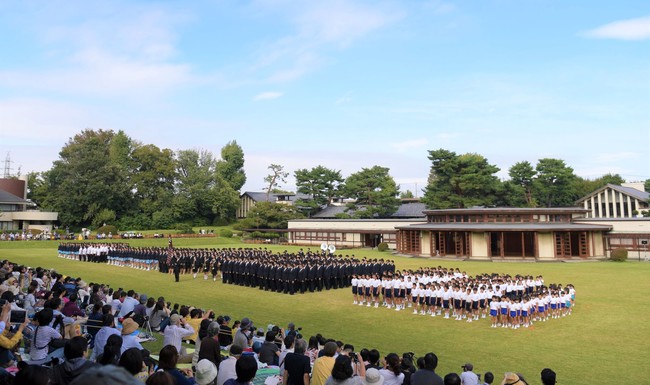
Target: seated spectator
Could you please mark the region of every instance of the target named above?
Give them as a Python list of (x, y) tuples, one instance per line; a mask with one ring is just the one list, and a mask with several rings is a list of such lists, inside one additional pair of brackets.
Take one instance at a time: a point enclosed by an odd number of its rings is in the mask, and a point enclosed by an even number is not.
[(385, 368), (378, 370), (384, 379), (384, 385), (401, 385), (403, 382), (405, 377), (401, 370), (401, 364), (399, 356), (395, 353), (391, 353), (386, 356), (385, 361)]
[(467, 363), (462, 366), (463, 371), (460, 375), (463, 385), (479, 385), (479, 382), (478, 377), (473, 371), (473, 366), (471, 363)]
[(62, 314), (68, 317), (85, 317), (85, 313), (81, 310), (77, 304), (78, 296), (76, 292), (73, 292), (70, 296), (68, 302), (64, 304), (63, 308), (61, 310)]
[(90, 359), (93, 360), (97, 360), (97, 358), (104, 350), (105, 345), (108, 339), (111, 335), (115, 335), (120, 336), (120, 331), (115, 327), (114, 322), (114, 318), (112, 314), (108, 313), (103, 315), (103, 325), (101, 329), (96, 333), (94, 340), (94, 347), (92, 351)]
[(482, 385), (490, 385), (492, 384), (494, 380), (494, 376), (492, 372), (486, 372), (484, 375), (484, 384)]
[[(76, 378), (70, 385), (86, 385), (90, 384), (95, 385), (142, 385), (142, 383), (135, 378), (127, 371), (123, 368), (110, 365), (106, 366), (98, 365), (85, 371)], [(168, 385), (175, 385), (171, 381)]]
[(455, 373), (448, 373), (444, 378), (444, 385), (462, 385), (461, 379), (459, 375)]
[(229, 352), (230, 353), (229, 357), (221, 361), (218, 368), (217, 385), (223, 385), (228, 380), (236, 377), (236, 373), (235, 368), (237, 360), (240, 358), (243, 351), (242, 348), (236, 345), (231, 345)]
[(94, 347), (94, 338), (99, 331), (103, 325), (103, 320), (102, 305), (100, 301), (94, 302), (93, 308), (86, 321), (86, 328), (87, 332), (92, 338), (91, 343), (91, 347)]
[(195, 384), (192, 371), (191, 369), (184, 369), (180, 370), (176, 367), (179, 358), (179, 354), (176, 348), (172, 345), (166, 345), (161, 349), (159, 357), (159, 368), (170, 374), (174, 379), (177, 385), (191, 385)]
[(170, 325), (165, 328), (163, 346), (171, 345), (174, 346), (179, 354), (181, 354), (179, 362), (184, 363), (190, 363), (192, 359), (192, 354), (184, 354), (182, 347), (182, 339), (191, 335), (194, 334), (194, 329), (188, 324), (185, 321), (179, 314), (175, 314), (170, 317)]
[(226, 381), (223, 385), (245, 385), (252, 384), (252, 381), (255, 376), (257, 372), (257, 362), (252, 355), (244, 355), (237, 360), (235, 367), (236, 374), (236, 378), (232, 378)]
[(373, 349), (368, 352), (368, 359), (369, 363), (370, 364), (366, 365), (366, 369), (373, 368), (379, 370), (383, 368), (380, 364), (380, 353), (377, 349)]
[(130, 348), (125, 351), (120, 357), (118, 365), (126, 369), (130, 373), (137, 379), (144, 383), (147, 379), (149, 375), (146, 365), (144, 363), (142, 354), (140, 350), (136, 348)]
[(219, 332), (219, 338), (220, 346), (225, 349), (231, 345), (233, 341), (232, 329), (230, 328), (229, 324), (231, 317), (227, 316), (221, 316), (217, 317), (217, 321), (220, 325)]
[(259, 355), (259, 361), (268, 365), (273, 365), (277, 366), (280, 353), (279, 347), (275, 344), (275, 335), (276, 333), (272, 331), (268, 331), (266, 334), (265, 341), (260, 350)]
[(10, 366), (16, 359), (13, 353), (17, 345), (20, 345), (23, 335), (24, 328), (29, 324), (29, 319), (25, 318), (25, 322), (21, 323), (15, 333), (11, 334), (10, 330), (11, 324), (9, 323), (9, 319), (11, 308), (11, 304), (7, 303), (2, 307), (2, 311), (0, 314), (0, 326), (4, 326), (2, 333), (0, 336), (0, 367), (5, 367)]
[(219, 366), (221, 359), (221, 353), (220, 344), (218, 338), (218, 334), (220, 330), (220, 325), (216, 322), (211, 322), (207, 329), (207, 335), (201, 340), (199, 353), (198, 354), (198, 359), (202, 360), (206, 359), (213, 363), (214, 365)]
[(50, 369), (44, 366), (38, 365), (29, 365), (25, 362), (18, 362), (18, 368), (19, 370), (16, 374), (14, 378), (14, 383), (17, 384), (44, 385), (50, 385)]
[[(325, 385), (363, 385), (363, 380), (365, 377), (365, 368), (362, 363), (356, 362), (359, 368), (362, 368), (362, 372), (358, 376), (354, 376), (354, 371), (352, 361), (349, 356), (341, 354), (336, 359), (332, 369), (331, 376), (327, 378)], [(360, 356), (358, 356), (359, 360)]]
[(548, 368), (546, 368), (541, 371), (541, 376), (542, 384), (545, 385), (555, 385), (556, 383), (556, 373), (552, 370)]
[(526, 383), (525, 382), (521, 380), (520, 376), (514, 373), (512, 373), (508, 372), (509, 373), (506, 373), (503, 382), (502, 380), (502, 385), (526, 385)]
[(285, 358), (288, 353), (292, 353), (294, 352), (295, 340), (295, 334), (290, 334), (285, 337), (283, 344), (284, 348), (281, 351), (279, 357), (279, 361), (280, 373), (283, 373), (284, 369), (284, 364)]
[(157, 331), (162, 330), (161, 323), (170, 316), (170, 311), (164, 301), (164, 298), (160, 298), (163, 300), (158, 300), (155, 305), (149, 320), (152, 330)]
[(144, 349), (140, 343), (137, 339), (138, 331), (139, 326), (136, 321), (131, 318), (126, 318), (122, 323), (122, 328), (121, 333), (123, 341), (121, 349), (121, 353), (128, 349), (132, 348), (136, 348), (140, 350)]
[(123, 338), (118, 334), (114, 334), (109, 336), (104, 347), (103, 351), (97, 357), (96, 362), (102, 365), (117, 365), (119, 361), (121, 353), (121, 349), (123, 344)]
[(324, 385), (326, 380), (331, 376), (335, 361), (334, 356), (336, 354), (338, 347), (336, 343), (330, 341), (325, 344), (322, 350), (323, 355), (315, 360), (312, 370), (312, 378), (311, 385)]
[(214, 363), (206, 359), (203, 359), (198, 362), (196, 366), (195, 380), (198, 385), (214, 385), (216, 380), (217, 374), (217, 368)]
[(437, 356), (434, 353), (430, 352), (424, 355), (423, 360), (423, 368), (416, 371), (411, 377), (411, 385), (443, 385), (443, 379), (437, 374), (435, 372), (438, 362)]
[(61, 334), (50, 326), (49, 326), (53, 319), (53, 310), (47, 308), (36, 313), (35, 318), (36, 326), (32, 338), (29, 364), (41, 364), (47, 362), (55, 357), (62, 358), (65, 350), (62, 347), (58, 348), (51, 353), (48, 353), (48, 349), (53, 342), (58, 340), (63, 341)]
[(88, 369), (98, 364), (86, 359), (85, 356), (88, 344), (87, 340), (84, 337), (78, 336), (68, 340), (65, 344), (64, 351), (65, 361), (61, 364), (57, 365), (52, 368), (51, 379), (51, 385), (69, 385), (75, 378)]
[(147, 380), (145, 385), (176, 385), (175, 379), (168, 373), (164, 371), (159, 370), (149, 376)]
[[(311, 368), (309, 357), (304, 354), (306, 350), (306, 341), (302, 339), (298, 339), (294, 344), (294, 351), (287, 353), (284, 359), (284, 370), (280, 372), (283, 376), (282, 385), (309, 385)], [(284, 340), (286, 341), (292, 338), (289, 336)]]
[(318, 356), (319, 346), (318, 342), (318, 338), (315, 336), (310, 336), (308, 346), (305, 355), (309, 357), (310, 361), (310, 363), (312, 366), (314, 362)]

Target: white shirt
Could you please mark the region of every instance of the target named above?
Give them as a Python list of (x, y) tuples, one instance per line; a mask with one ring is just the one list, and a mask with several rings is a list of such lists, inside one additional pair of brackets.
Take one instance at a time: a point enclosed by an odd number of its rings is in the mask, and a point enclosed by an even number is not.
[(170, 325), (165, 328), (163, 346), (171, 345), (175, 346), (178, 352), (181, 352), (182, 342), (182, 338), (190, 336), (194, 334), (194, 330), (191, 325), (186, 323), (184, 327), (181, 327), (177, 325)]
[(217, 375), (217, 385), (223, 385), (227, 380), (232, 378), (236, 378), (236, 374), (235, 367), (237, 359), (231, 356), (224, 360), (219, 364)]

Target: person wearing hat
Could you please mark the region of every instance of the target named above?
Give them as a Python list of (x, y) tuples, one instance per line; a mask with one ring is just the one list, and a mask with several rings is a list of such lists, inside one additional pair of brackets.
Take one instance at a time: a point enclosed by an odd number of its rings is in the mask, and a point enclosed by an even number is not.
[(367, 370), (366, 369), (366, 374), (364, 379), (363, 380), (363, 385), (382, 385), (384, 381), (384, 377), (380, 374), (379, 370), (375, 368), (371, 368)]
[(182, 342), (183, 338), (188, 337), (194, 334), (194, 330), (191, 325), (190, 326), (180, 314), (173, 314), (170, 318), (170, 325), (165, 328), (163, 346), (171, 345), (174, 346), (180, 355), (178, 362), (183, 363), (190, 363), (192, 359), (192, 354), (184, 354), (182, 347)]
[(244, 349), (250, 348), (252, 345), (252, 340), (253, 334), (251, 330), (253, 323), (248, 317), (244, 317), (241, 321), (240, 326), (235, 335), (233, 340), (233, 344), (237, 345)]
[(243, 351), (241, 347), (236, 345), (232, 345), (229, 351), (231, 355), (227, 358), (221, 361), (218, 368), (217, 381), (217, 385), (223, 385), (228, 380), (236, 377), (236, 361), (240, 358)]
[(411, 385), (443, 385), (443, 379), (434, 371), (437, 367), (438, 361), (438, 357), (432, 352), (430, 352), (425, 354), (423, 358), (424, 362), (424, 367), (418, 370), (411, 376), (410, 381)]
[(478, 376), (471, 370), (473, 370), (473, 366), (471, 363), (467, 363), (462, 366), (463, 371), (464, 372), (460, 374), (460, 377), (463, 383), (463, 385), (479, 385), (479, 381)]
[(195, 380), (198, 385), (214, 385), (216, 378), (218, 373), (217, 368), (214, 363), (206, 359), (202, 359), (196, 364)]
[(143, 351), (143, 347), (137, 339), (138, 331), (139, 326), (137, 322), (131, 318), (126, 318), (128, 319), (123, 320), (121, 333), (123, 341), (121, 349), (121, 353), (128, 349), (132, 348), (136, 348)]
[(508, 372), (507, 374), (506, 372), (504, 379), (501, 384), (504, 385), (526, 385), (520, 378), (516, 373), (514, 373)]

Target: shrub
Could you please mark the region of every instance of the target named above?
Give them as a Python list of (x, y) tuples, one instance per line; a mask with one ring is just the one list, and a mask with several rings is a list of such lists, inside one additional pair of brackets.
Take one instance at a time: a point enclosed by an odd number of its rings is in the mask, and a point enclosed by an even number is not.
[(174, 227), (177, 231), (178, 234), (194, 234), (194, 232), (191, 225), (186, 223), (179, 223), (174, 226)]
[(386, 242), (382, 242), (378, 244), (377, 249), (379, 251), (383, 252), (388, 250), (389, 248), (388, 244)]
[(110, 225), (106, 225), (97, 229), (97, 234), (102, 234), (102, 233), (107, 235), (110, 233), (113, 235), (119, 234), (116, 226)]
[(230, 229), (224, 228), (225, 229), (220, 229), (219, 234), (222, 237), (227, 238), (231, 238), (233, 237), (233, 233)]
[(628, 253), (627, 249), (623, 248), (618, 248), (613, 250), (612, 250), (610, 254), (610, 260), (619, 262), (623, 262), (627, 260), (628, 254)]
[(250, 232), (250, 237), (255, 239), (262, 238), (264, 237), (264, 233), (263, 233), (259, 231), (255, 231), (251, 233)]

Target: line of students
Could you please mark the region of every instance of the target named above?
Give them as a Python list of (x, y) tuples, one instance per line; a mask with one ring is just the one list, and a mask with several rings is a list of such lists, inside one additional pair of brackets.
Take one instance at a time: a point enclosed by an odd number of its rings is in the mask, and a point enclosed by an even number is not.
[(351, 284), (354, 299), (353, 304), (378, 308), (381, 302), (383, 307), (392, 308), (398, 311), (408, 308), (413, 310), (413, 314), (436, 316), (442, 316), (446, 319), (465, 320), (470, 323), (490, 315), (492, 319), (492, 327), (510, 327), (515, 328), (531, 326), (534, 320), (545, 320), (571, 314), (571, 309), (575, 302), (575, 288), (570, 284), (563, 289), (561, 285), (544, 285), (543, 277), (499, 275), (495, 273), (470, 277), (458, 271), (444, 269), (439, 271), (417, 272), (399, 272), (388, 276), (371, 275), (353, 276)]

